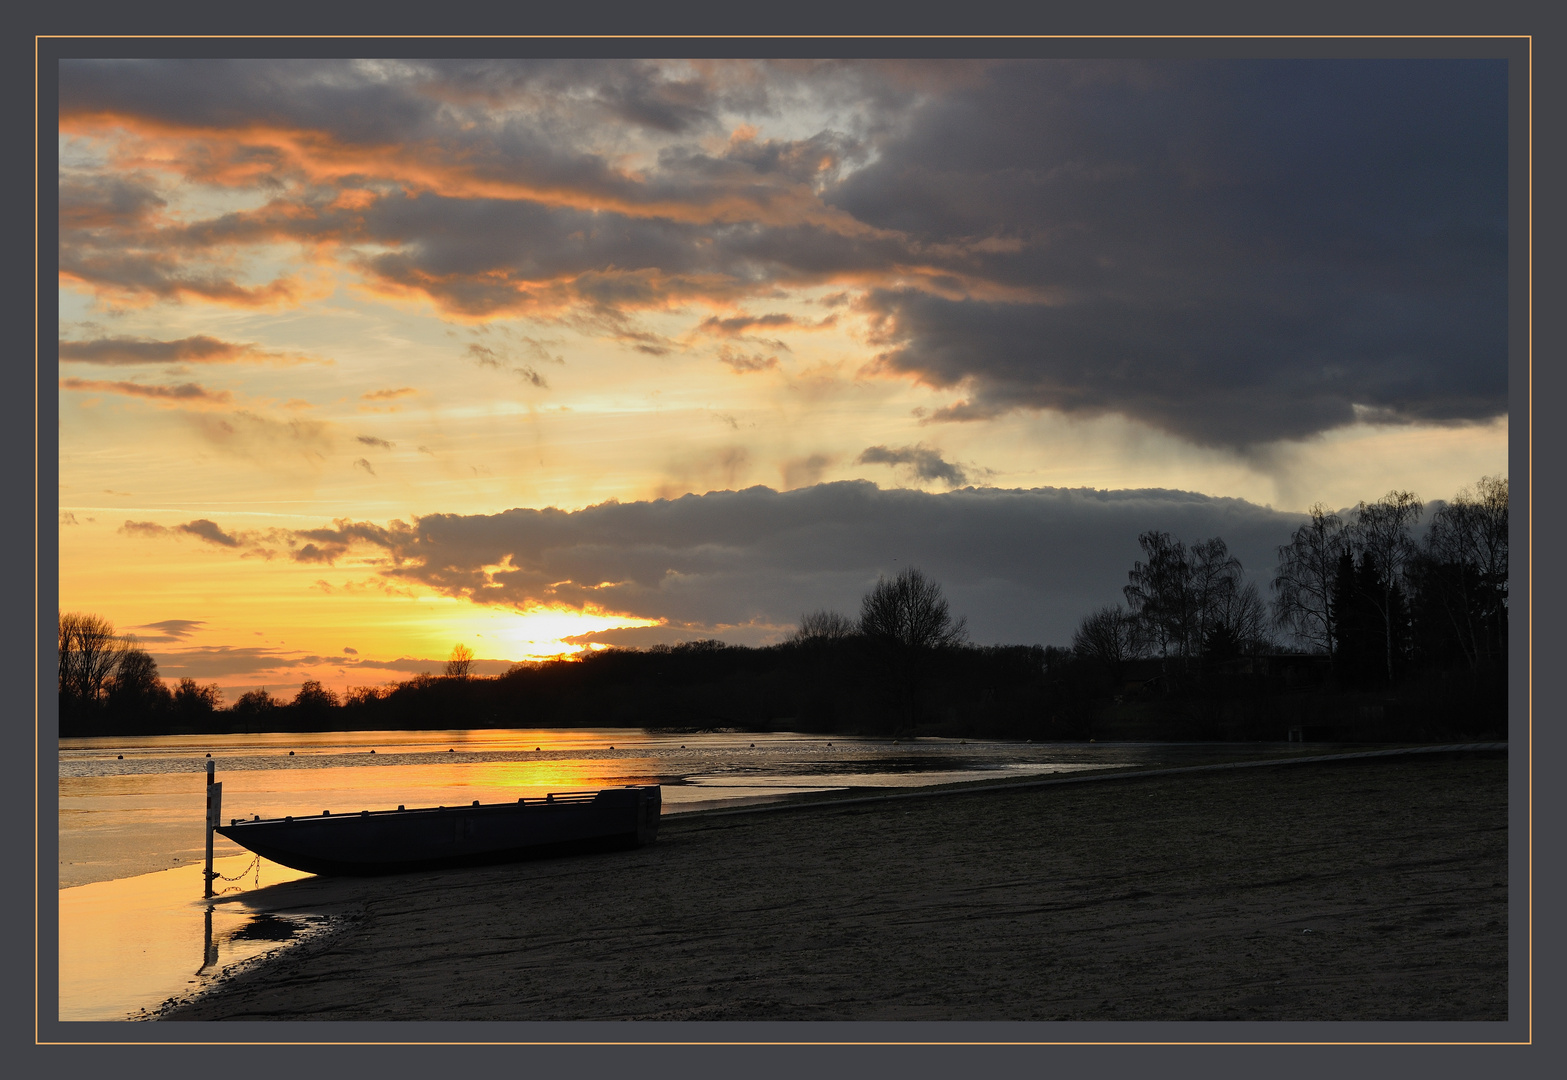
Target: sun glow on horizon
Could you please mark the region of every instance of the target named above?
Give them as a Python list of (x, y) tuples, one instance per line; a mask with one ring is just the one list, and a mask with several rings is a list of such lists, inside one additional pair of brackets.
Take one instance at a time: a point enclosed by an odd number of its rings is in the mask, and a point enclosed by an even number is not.
[[(665, 621), (611, 613), (600, 610), (578, 609), (559, 605), (534, 607), (525, 611), (503, 610), (492, 612), (484, 623), (486, 629), (480, 633), (484, 642), (499, 642), (509, 649), (506, 658), (514, 660), (542, 660), (556, 658), (572, 658), (592, 649), (597, 643), (567, 640), (605, 630), (663, 625)], [(482, 656), (485, 650), (475, 648), (476, 654)]]

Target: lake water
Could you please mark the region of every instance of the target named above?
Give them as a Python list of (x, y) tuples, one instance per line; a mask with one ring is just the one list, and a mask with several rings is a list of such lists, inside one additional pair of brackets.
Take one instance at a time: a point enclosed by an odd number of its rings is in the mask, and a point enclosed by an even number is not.
[(243, 900), (256, 889), (308, 875), (257, 858), (221, 836), (215, 839), (215, 870), (226, 876), (214, 901), (203, 900), (205, 769), (209, 754), (222, 785), (222, 818), (266, 817), (489, 802), (630, 784), (660, 783), (665, 814), (774, 801), (809, 792), (918, 786), (1139, 765), (1161, 765), (1281, 754), (1279, 745), (1060, 744), (943, 740), (909, 742), (786, 733), (661, 734), (632, 729), (510, 730), (327, 733), (62, 739), (59, 746), (60, 1019), (130, 1019), (172, 997), (198, 992), (223, 970), (310, 935), (310, 924), (255, 915)]

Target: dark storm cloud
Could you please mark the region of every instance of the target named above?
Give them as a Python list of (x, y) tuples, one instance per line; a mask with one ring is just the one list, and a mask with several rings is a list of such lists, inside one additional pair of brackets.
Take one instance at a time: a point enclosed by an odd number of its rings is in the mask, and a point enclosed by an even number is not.
[(1506, 68), (1500, 61), (1249, 61), (1017, 65), (995, 68), (985, 84), (931, 100), (902, 135), (882, 143), (877, 161), (849, 177), (827, 198), (872, 225), (900, 230), (929, 248), (979, 237), (964, 248), (970, 274), (1029, 296), (940, 295), (910, 288), (872, 289), (863, 307), (879, 320), (886, 367), (966, 394), (963, 403), (936, 419), (977, 419), (1019, 407), (1127, 415), (1202, 444), (1239, 446), (1310, 434), (1350, 422), (1360, 405), (1396, 421), (1480, 420), (1506, 410)]
[[(912, 257), (908, 249), (892, 237), (847, 236), (818, 224), (686, 221), (630, 216), (609, 209), (583, 210), (508, 199), (458, 198), (427, 193), (414, 197), (390, 191), (368, 207), (353, 211), (324, 209), (308, 218), (279, 219), (255, 226), (258, 232), (301, 240), (335, 228), (354, 240), (397, 247), (358, 261), (359, 270), (382, 287), (420, 290), (454, 312), (473, 317), (522, 310), (546, 313), (572, 303), (607, 310), (654, 308), (669, 302), (738, 300), (779, 283), (811, 284), (838, 275), (874, 275)], [(784, 326), (793, 320), (767, 315), (745, 321), (753, 327)], [(699, 328), (706, 332), (729, 332), (738, 322), (708, 319)]]
[(77, 61), (63, 61), (59, 107), (63, 115), (112, 111), (198, 127), (282, 126), (314, 128), (355, 143), (389, 143), (441, 128), (454, 107), (548, 106), (556, 116), (587, 119), (604, 112), (660, 130), (682, 130), (700, 122), (722, 103), (741, 100), (700, 73), (669, 73), (646, 61), (495, 61), (111, 60)]
[(1117, 599), (1139, 551), (1137, 534), (1155, 528), (1189, 541), (1220, 535), (1261, 582), (1273, 571), (1276, 549), (1303, 518), (1242, 502), (1174, 491), (1006, 490), (971, 488), (940, 494), (885, 489), (863, 481), (825, 484), (783, 493), (760, 487), (648, 502), (608, 503), (576, 511), (517, 509), (494, 515), (432, 515), (386, 527), (346, 521), (295, 536), (310, 543), (320, 561), (360, 544), (392, 559), (384, 577), (492, 605), (587, 604), (671, 623), (676, 640), (713, 636), (736, 642), (761, 642), (797, 621), (801, 612), (827, 607), (855, 614), (861, 596), (882, 575), (915, 564), (942, 583), (957, 612), (968, 616), (977, 642), (1066, 643), (1082, 614)]
[[(740, 139), (714, 152), (676, 144), (659, 154), (657, 167), (632, 175), (590, 142), (605, 137), (610, 116), (642, 115), (658, 132), (682, 132), (719, 105), (771, 111), (769, 85), (803, 77), (801, 70), (758, 78), (732, 65), (707, 66), (690, 78), (640, 63), (475, 65), (97, 61), (66, 64), (61, 121), (66, 130), (124, 126), (162, 138), (188, 138), (191, 153), (175, 155), (192, 180), (269, 189), (278, 196), (261, 208), (205, 220), (160, 221), (155, 212), (165, 201), (150, 180), (112, 191), (93, 178), (65, 192), (84, 224), (61, 233), (62, 268), (95, 290), (250, 305), (288, 302), (301, 293), (296, 278), (242, 287), (212, 253), (229, 245), (288, 241), (378, 245), (383, 251), (350, 261), (384, 289), (419, 291), (452, 313), (472, 318), (556, 309), (571, 302), (616, 309), (659, 306), (670, 300), (747, 295), (761, 282), (888, 265), (903, 254), (892, 237), (877, 243), (841, 235), (842, 228), (866, 232), (820, 205), (814, 189), (860, 152), (843, 133), (820, 133), (795, 141)], [(835, 79), (846, 88), (886, 79), (839, 67)], [(351, 187), (361, 199), (337, 202), (340, 187)], [(191, 95), (197, 84), (213, 87), (209, 95)]]
[[(783, 316), (734, 314), (737, 305), (831, 284), (871, 326), (880, 371), (951, 391), (932, 423), (983, 420), (1016, 409), (1123, 415), (1199, 444), (1236, 448), (1313, 435), (1367, 416), (1383, 422), (1467, 422), (1506, 413), (1506, 63), (1498, 60), (848, 63), (64, 61), (61, 71), (61, 129), (101, 131), (118, 124), (153, 138), (183, 138), (185, 178), (276, 193), (268, 204), (203, 220), (163, 213), (172, 194), (144, 175), (61, 177), (63, 274), (109, 294), (253, 305), (298, 303), (303, 278), (244, 284), (226, 259), (235, 246), (293, 242), (354, 268), (374, 291), (423, 297), (465, 321), (520, 315), (559, 320), (655, 356), (675, 346), (635, 324), (637, 312), (720, 305), (730, 314), (698, 317), (693, 331), (726, 336), (783, 324)], [(745, 115), (762, 125), (783, 114), (835, 118), (786, 141), (724, 126)], [(618, 156), (630, 124), (653, 163), (628, 170)]]

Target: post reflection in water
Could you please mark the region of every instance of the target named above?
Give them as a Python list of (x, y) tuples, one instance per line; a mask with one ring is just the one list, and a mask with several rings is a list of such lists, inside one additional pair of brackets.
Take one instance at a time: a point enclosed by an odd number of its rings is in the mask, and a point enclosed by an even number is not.
[[(244, 885), (228, 885), (211, 901), (203, 899), (202, 866), (198, 863), (129, 878), (59, 890), (59, 1016), (61, 1020), (111, 1020), (150, 1015), (166, 999), (200, 992), (228, 967), (275, 950), (295, 937), (296, 924), (256, 912), (251, 885), (273, 887), (310, 876), (298, 871), (246, 855), (218, 859), (214, 865), (228, 882), (244, 881)], [(200, 949), (199, 967), (189, 965)]]
[(205, 940), (202, 965), (194, 973), (198, 975), (203, 974), (209, 966), (216, 964), (218, 959), (218, 950), (213, 938), (213, 906), (209, 903), (205, 908), (204, 918)]

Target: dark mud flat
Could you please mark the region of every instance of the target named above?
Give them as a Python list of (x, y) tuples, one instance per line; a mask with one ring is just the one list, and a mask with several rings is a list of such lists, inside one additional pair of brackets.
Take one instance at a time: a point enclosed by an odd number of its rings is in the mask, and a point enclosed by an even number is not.
[(261, 910), (325, 912), (342, 917), (340, 931), (250, 971), (202, 999), (165, 1014), (164, 1019), (605, 1020), (1048, 1020), (1052, 1019), (1497, 1020), (1507, 1019), (1507, 758), (1494, 753), (1377, 759), (1144, 778), (768, 813), (667, 819), (655, 847), (469, 871), (352, 881), (306, 880), (256, 894)]

